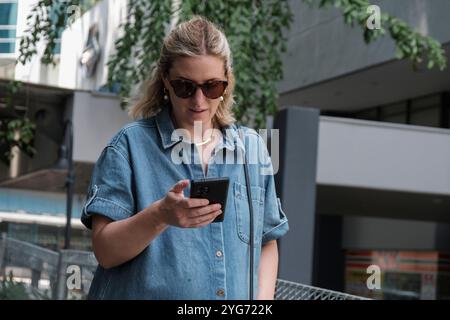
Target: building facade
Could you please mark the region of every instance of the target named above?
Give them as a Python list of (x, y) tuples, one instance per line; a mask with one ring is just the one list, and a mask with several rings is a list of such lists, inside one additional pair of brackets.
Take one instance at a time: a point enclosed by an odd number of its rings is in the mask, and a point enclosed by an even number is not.
[[(9, 79), (23, 82), (15, 102), (16, 106), (27, 110), (27, 116), (34, 121), (37, 127), (34, 142), (37, 154), (32, 158), (18, 151), (8, 166), (0, 162), (0, 231), (20, 239), (37, 243), (54, 249), (62, 248), (64, 241), (64, 230), (66, 223), (66, 197), (65, 186), (67, 172), (55, 170), (55, 165), (61, 157), (61, 146), (67, 146), (68, 134), (64, 124), (69, 118), (73, 124), (73, 155), (75, 171), (75, 191), (73, 196), (72, 223), (72, 248), (90, 249), (90, 234), (81, 224), (79, 219), (92, 168), (102, 149), (117, 130), (130, 121), (116, 96), (102, 90), (106, 82), (106, 62), (116, 36), (116, 31), (123, 18), (126, 1), (104, 1), (92, 0), (82, 1), (80, 7), (72, 13), (73, 24), (61, 33), (54, 51), (55, 57), (55, 65), (45, 65), (39, 60), (44, 48), (41, 42), (37, 44), (38, 53), (31, 61), (24, 65), (14, 63), (19, 55), (20, 39), (28, 28), (26, 18), (38, 2), (37, 0), (1, 0), (0, 5), (0, 105), (5, 105), (5, 98)], [(102, 47), (95, 47), (95, 52), (91, 52), (93, 40), (98, 41)], [(95, 56), (96, 62), (89, 58)]]
[[(395, 59), (395, 43), (388, 36), (369, 45), (364, 43), (361, 27), (352, 28), (344, 24), (342, 14), (336, 9), (319, 10), (311, 8), (300, 1), (290, 1), (295, 16), (294, 23), (288, 34), (288, 50), (284, 56), (284, 78), (279, 84), (281, 110), (290, 106), (307, 107), (320, 112), (317, 147), (316, 201), (315, 212), (316, 235), (311, 235), (303, 252), (313, 252), (302, 258), (310, 264), (297, 267), (297, 281), (342, 290), (355, 279), (346, 281), (344, 275), (349, 272), (345, 254), (351, 250), (369, 251), (380, 257), (380, 252), (421, 251), (449, 252), (450, 248), (450, 172), (449, 168), (450, 152), (449, 110), (450, 70), (428, 70), (425, 63), (413, 68), (411, 62)], [(448, 25), (449, 1), (408, 1), (373, 1), (380, 9), (404, 20), (417, 31), (435, 38), (443, 44), (447, 60), (450, 55), (450, 29)], [(420, 292), (410, 292), (398, 290), (398, 297), (423, 297)], [(441, 262), (440, 268), (446, 270), (448, 279), (448, 262)], [(290, 216), (303, 213), (288, 210)]]
[[(410, 62), (396, 59), (394, 42), (386, 37), (369, 45), (365, 44), (360, 27), (352, 28), (344, 24), (342, 14), (336, 9), (315, 9), (293, 0), (291, 6), (295, 19), (288, 35), (288, 50), (283, 56), (284, 78), (279, 84), (279, 107), (282, 112), (290, 107), (306, 107), (305, 115), (299, 114), (299, 121), (306, 130), (300, 138), (286, 125), (287, 139), (281, 142), (310, 154), (308, 158), (295, 158), (295, 151), (284, 150), (282, 162), (289, 172), (281, 170), (278, 175), (279, 185), (284, 185), (299, 170), (304, 170), (305, 175), (297, 175), (309, 185), (288, 184), (281, 188), (284, 208), (290, 220), (291, 230), (281, 244), (280, 278), (342, 291), (359, 286), (351, 281), (361, 281), (352, 268), (358, 252), (366, 252), (364, 266), (368, 265), (367, 251), (379, 257), (386, 253), (429, 251), (436, 252), (438, 256), (450, 251), (450, 153), (450, 67), (443, 71), (428, 70), (420, 64), (414, 71)], [(32, 114), (57, 114), (54, 119), (42, 119), (40, 135), (37, 139), (39, 155), (37, 159), (16, 159), (17, 172), (0, 165), (0, 210), (4, 221), (25, 221), (23, 217), (11, 217), (22, 210), (29, 214), (65, 218), (64, 176), (55, 177), (49, 168), (58, 158), (58, 148), (63, 142), (63, 119), (71, 118), (74, 124), (74, 158), (78, 181), (82, 181), (76, 189), (73, 218), (79, 217), (90, 172), (103, 147), (116, 131), (129, 120), (120, 108), (117, 97), (103, 93), (107, 77), (107, 61), (114, 48), (119, 26), (126, 16), (126, 0), (92, 1), (91, 7), (62, 34), (56, 68), (40, 65), (38, 57), (26, 66), (14, 66), (20, 34), (25, 30), (24, 18), (32, 1), (1, 1), (0, 5), (0, 78), (12, 78), (30, 83), (22, 94), (34, 101)], [(382, 9), (402, 19), (417, 30), (440, 41), (450, 57), (450, 29), (447, 22), (450, 3), (445, 0), (389, 1), (372, 1)], [(397, 294), (389, 297), (438, 298), (437, 294), (427, 296), (417, 292), (422, 287), (419, 282), (419, 289), (409, 290), (398, 288)], [(34, 183), (38, 177), (49, 183), (57, 178), (60, 188), (42, 192)], [(311, 206), (298, 206), (298, 196), (308, 194)], [(45, 132), (52, 123), (58, 123), (54, 132)], [(305, 165), (288, 162), (303, 159)], [(21, 228), (17, 226), (10, 229), (11, 235)], [(391, 281), (389, 285), (395, 289), (396, 283)]]

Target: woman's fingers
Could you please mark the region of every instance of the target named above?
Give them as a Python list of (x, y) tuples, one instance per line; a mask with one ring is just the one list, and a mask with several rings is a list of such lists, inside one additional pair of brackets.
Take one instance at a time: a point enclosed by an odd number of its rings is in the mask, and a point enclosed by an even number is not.
[(208, 199), (198, 198), (186, 198), (182, 200), (181, 199), (182, 205), (183, 207), (187, 209), (205, 206), (209, 204), (209, 200)]
[(166, 199), (168, 201), (168, 205), (166, 209), (167, 215), (171, 217), (169, 224), (184, 228), (193, 228), (205, 225), (211, 222), (215, 217), (221, 213), (221, 204), (210, 204), (208, 199), (193, 198), (175, 199), (169, 195)]
[(218, 210), (211, 213), (201, 216), (197, 217), (196, 219), (192, 219), (194, 223), (189, 226), (191, 228), (197, 228), (202, 227), (209, 224), (210, 223), (219, 215), (222, 213), (222, 210)]
[(187, 214), (187, 217), (190, 219), (194, 219), (204, 215), (206, 215), (215, 211), (219, 210), (221, 207), (221, 205), (219, 204), (212, 204), (206, 206), (190, 209)]
[(181, 180), (179, 181), (174, 185), (172, 187), (169, 191), (170, 192), (178, 193), (182, 193), (185, 188), (189, 185), (189, 180), (184, 179), (186, 180)]

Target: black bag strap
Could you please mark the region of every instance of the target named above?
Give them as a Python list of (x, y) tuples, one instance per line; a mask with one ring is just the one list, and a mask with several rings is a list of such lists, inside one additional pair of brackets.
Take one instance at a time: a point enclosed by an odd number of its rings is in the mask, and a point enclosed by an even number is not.
[(249, 208), (250, 231), (249, 235), (250, 237), (249, 241), (250, 251), (250, 258), (249, 256), (250, 261), (249, 274), (250, 279), (249, 286), (249, 300), (254, 300), (253, 291), (254, 280), (253, 282), (254, 275), (254, 229), (253, 220), (254, 222), (253, 213), (253, 209), (251, 191), (250, 179), (248, 171), (247, 157), (247, 153), (245, 147), (245, 143), (243, 131), (240, 125), (238, 129), (239, 136), (242, 141), (244, 148), (244, 152), (243, 159), (245, 178), (246, 182), (247, 196)]

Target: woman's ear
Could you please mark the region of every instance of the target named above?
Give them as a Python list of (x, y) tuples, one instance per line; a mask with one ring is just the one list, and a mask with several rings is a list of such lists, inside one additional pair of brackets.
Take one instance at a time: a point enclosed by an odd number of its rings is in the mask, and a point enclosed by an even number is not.
[(161, 78), (163, 82), (164, 86), (166, 90), (169, 90), (170, 86), (169, 79), (169, 74), (167, 73), (163, 73), (162, 71), (161, 76)]

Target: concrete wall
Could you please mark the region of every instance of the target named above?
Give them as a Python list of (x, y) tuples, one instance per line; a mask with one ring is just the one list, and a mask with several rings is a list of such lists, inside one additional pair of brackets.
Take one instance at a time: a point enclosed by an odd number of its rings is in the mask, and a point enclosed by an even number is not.
[(317, 180), (318, 184), (357, 187), (450, 195), (450, 130), (395, 124), (328, 117), (322, 116), (320, 122), (318, 155)]
[(76, 91), (73, 98), (73, 112), (74, 134), (74, 161), (87, 162), (95, 163), (99, 156), (101, 151), (122, 126), (131, 121), (125, 111), (121, 109), (119, 100), (116, 96), (94, 92)]
[[(291, 0), (290, 4), (295, 17), (292, 27), (288, 34), (288, 51), (283, 55), (284, 67), (284, 78), (279, 84), (279, 90), (281, 94), (300, 88), (347, 74), (394, 59), (395, 53), (394, 43), (388, 36), (369, 45), (364, 44), (362, 30), (359, 26), (352, 28), (344, 24), (341, 12), (336, 9), (312, 9), (301, 0)], [(400, 0), (392, 1), (370, 1), (380, 6), (382, 12), (387, 12), (404, 20), (416, 30), (420, 32), (434, 37), (442, 43), (450, 42), (450, 29), (448, 25), (448, 14), (450, 10), (450, 1), (444, 0)]]

